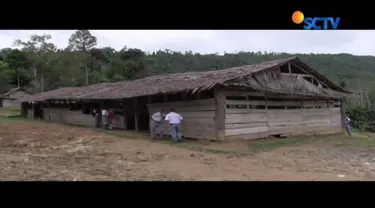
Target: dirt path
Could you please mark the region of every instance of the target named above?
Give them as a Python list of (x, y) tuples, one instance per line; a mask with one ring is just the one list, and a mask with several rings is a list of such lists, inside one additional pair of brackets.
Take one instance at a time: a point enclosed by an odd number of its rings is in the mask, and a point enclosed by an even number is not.
[[(323, 148), (312, 145), (303, 145), (278, 148), (273, 150), (256, 152), (244, 154), (231, 154), (230, 152), (245, 153), (244, 143), (222, 143), (214, 145), (189, 142), (181, 145), (172, 145), (168, 142), (162, 143), (136, 139), (144, 135), (133, 133), (124, 133), (124, 138), (87, 129), (60, 125), (35, 122), (18, 122), (6, 123), (0, 121), (0, 177), (5, 180), (371, 180), (375, 178), (372, 173), (375, 161), (372, 157), (373, 149), (364, 150), (346, 149), (341, 148), (331, 149)], [(205, 153), (202, 149), (211, 150), (207, 147), (224, 150), (228, 153)], [(202, 148), (197, 151), (187, 147)]]

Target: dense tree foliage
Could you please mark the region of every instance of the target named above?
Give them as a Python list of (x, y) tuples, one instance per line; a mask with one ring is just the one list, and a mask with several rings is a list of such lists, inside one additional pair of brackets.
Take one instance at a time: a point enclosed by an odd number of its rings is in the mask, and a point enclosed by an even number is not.
[(19, 46), (19, 50), (6, 48), (0, 50), (0, 61), (1, 79), (8, 81), (1, 83), (0, 89), (5, 92), (8, 84), (25, 86), (33, 84), (38, 92), (65, 86), (80, 86), (102, 82), (110, 82), (133, 79), (156, 74), (172, 73), (179, 72), (215, 70), (237, 66), (251, 64), (293, 56), (297, 56), (341, 86), (354, 90), (367, 89), (371, 91), (375, 84), (375, 57), (369, 56), (355, 56), (348, 54), (300, 54), (249, 52), (227, 53), (223, 55), (194, 53), (190, 51), (182, 52), (167, 50), (161, 50), (154, 52), (146, 52), (139, 49), (123, 47), (119, 52), (110, 47), (94, 48), (98, 43), (96, 38), (87, 30), (79, 30), (70, 37), (68, 47), (64, 49), (56, 49), (55, 45), (50, 42), (51, 35), (32, 35), (29, 40), (15, 40), (15, 46)]
[[(356, 56), (348, 54), (295, 54), (264, 52), (245, 52), (218, 54), (201, 54), (190, 51), (182, 52), (167, 50), (161, 50), (154, 52), (148, 52), (133, 48), (124, 47), (118, 51), (109, 47), (97, 48), (98, 40), (87, 30), (78, 30), (66, 41), (69, 43), (67, 48), (59, 49), (50, 41), (52, 37), (48, 34), (42, 35), (33, 35), (27, 40), (15, 40), (14, 45), (19, 49), (6, 48), (0, 49), (0, 93), (6, 92), (12, 87), (18, 86), (25, 87), (33, 86), (34, 92), (41, 92), (59, 87), (76, 86), (105, 82), (112, 82), (135, 79), (151, 75), (181, 72), (216, 70), (284, 58), (292, 56), (296, 56), (332, 80), (337, 84), (353, 91), (365, 91), (365, 94), (361, 94), (359, 102), (354, 102), (351, 107), (360, 106), (357, 110), (347, 111), (354, 116), (361, 117), (364, 123), (370, 120), (374, 108), (373, 103), (375, 92), (375, 56)], [(364, 116), (363, 109), (370, 112)], [(361, 123), (358, 127), (366, 125)]]

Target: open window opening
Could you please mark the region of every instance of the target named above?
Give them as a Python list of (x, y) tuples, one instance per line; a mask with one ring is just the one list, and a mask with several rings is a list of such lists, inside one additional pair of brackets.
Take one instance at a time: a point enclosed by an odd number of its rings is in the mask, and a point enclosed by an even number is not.
[(200, 91), (199, 94), (199, 98), (201, 99), (205, 99), (214, 98), (215, 94), (214, 95), (214, 90), (212, 89), (208, 90)]

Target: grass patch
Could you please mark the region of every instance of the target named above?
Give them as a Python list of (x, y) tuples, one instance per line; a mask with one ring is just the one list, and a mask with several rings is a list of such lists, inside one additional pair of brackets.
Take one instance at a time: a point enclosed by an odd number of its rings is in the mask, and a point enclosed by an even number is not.
[(375, 139), (374, 134), (368, 133), (364, 133), (366, 134), (360, 133), (362, 134), (358, 134), (351, 136), (341, 135), (319, 136), (302, 136), (285, 138), (281, 139), (277, 139), (261, 140), (249, 142), (249, 149), (254, 152), (261, 151), (268, 151), (282, 147), (303, 145), (306, 144), (311, 144), (320, 147), (324, 148), (329, 147), (336, 147), (359, 148), (375, 148)]
[(0, 108), (0, 116), (14, 116), (21, 115), (21, 110), (17, 108)]
[(266, 151), (287, 146), (291, 146), (305, 144), (310, 143), (313, 141), (314, 137), (303, 136), (299, 136), (297, 137), (284, 138), (274, 139), (266, 139), (254, 141), (249, 142), (248, 146), (249, 146), (250, 151), (254, 152), (255, 151)]
[(226, 150), (220, 149), (209, 148), (201, 147), (197, 146), (189, 145), (189, 143), (173, 143), (165, 141), (162, 143), (165, 143), (176, 147), (183, 148), (189, 150), (197, 151), (199, 152), (213, 154), (226, 154), (237, 155), (241, 155), (243, 154), (238, 152)]
[(339, 139), (338, 138), (335, 142), (334, 140), (334, 146), (336, 147), (340, 147), (359, 148), (375, 148), (375, 139), (367, 137), (360, 135), (356, 136), (344, 136)]

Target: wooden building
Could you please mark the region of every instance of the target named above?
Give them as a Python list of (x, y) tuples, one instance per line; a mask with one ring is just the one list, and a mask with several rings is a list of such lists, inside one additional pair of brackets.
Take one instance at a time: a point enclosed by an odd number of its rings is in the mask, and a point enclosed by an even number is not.
[(106, 107), (114, 110), (118, 118), (116, 127), (120, 129), (129, 129), (139, 131), (148, 131), (150, 115), (162, 108), (168, 110), (172, 107), (184, 117), (182, 126), (184, 136), (190, 138), (214, 140), (221, 140), (252, 139), (280, 135), (319, 134), (328, 134), (342, 132), (344, 118), (343, 101), (350, 92), (345, 90), (334, 84), (322, 75), (295, 57), (285, 59), (227, 69), (212, 71), (182, 73), (152, 76), (131, 81), (115, 83), (106, 83), (77, 88), (63, 88), (48, 92), (35, 95), (30, 99), (24, 100), (35, 104), (24, 104), (24, 109), (29, 109), (27, 115), (34, 118), (37, 113), (36, 109), (44, 109), (43, 120), (93, 126), (94, 120), (90, 113), (92, 109)]
[(17, 87), (4, 94), (0, 96), (0, 107), (7, 108), (20, 108), (21, 102), (21, 100), (26, 98), (31, 95), (31, 93), (24, 89), (19, 87)]

